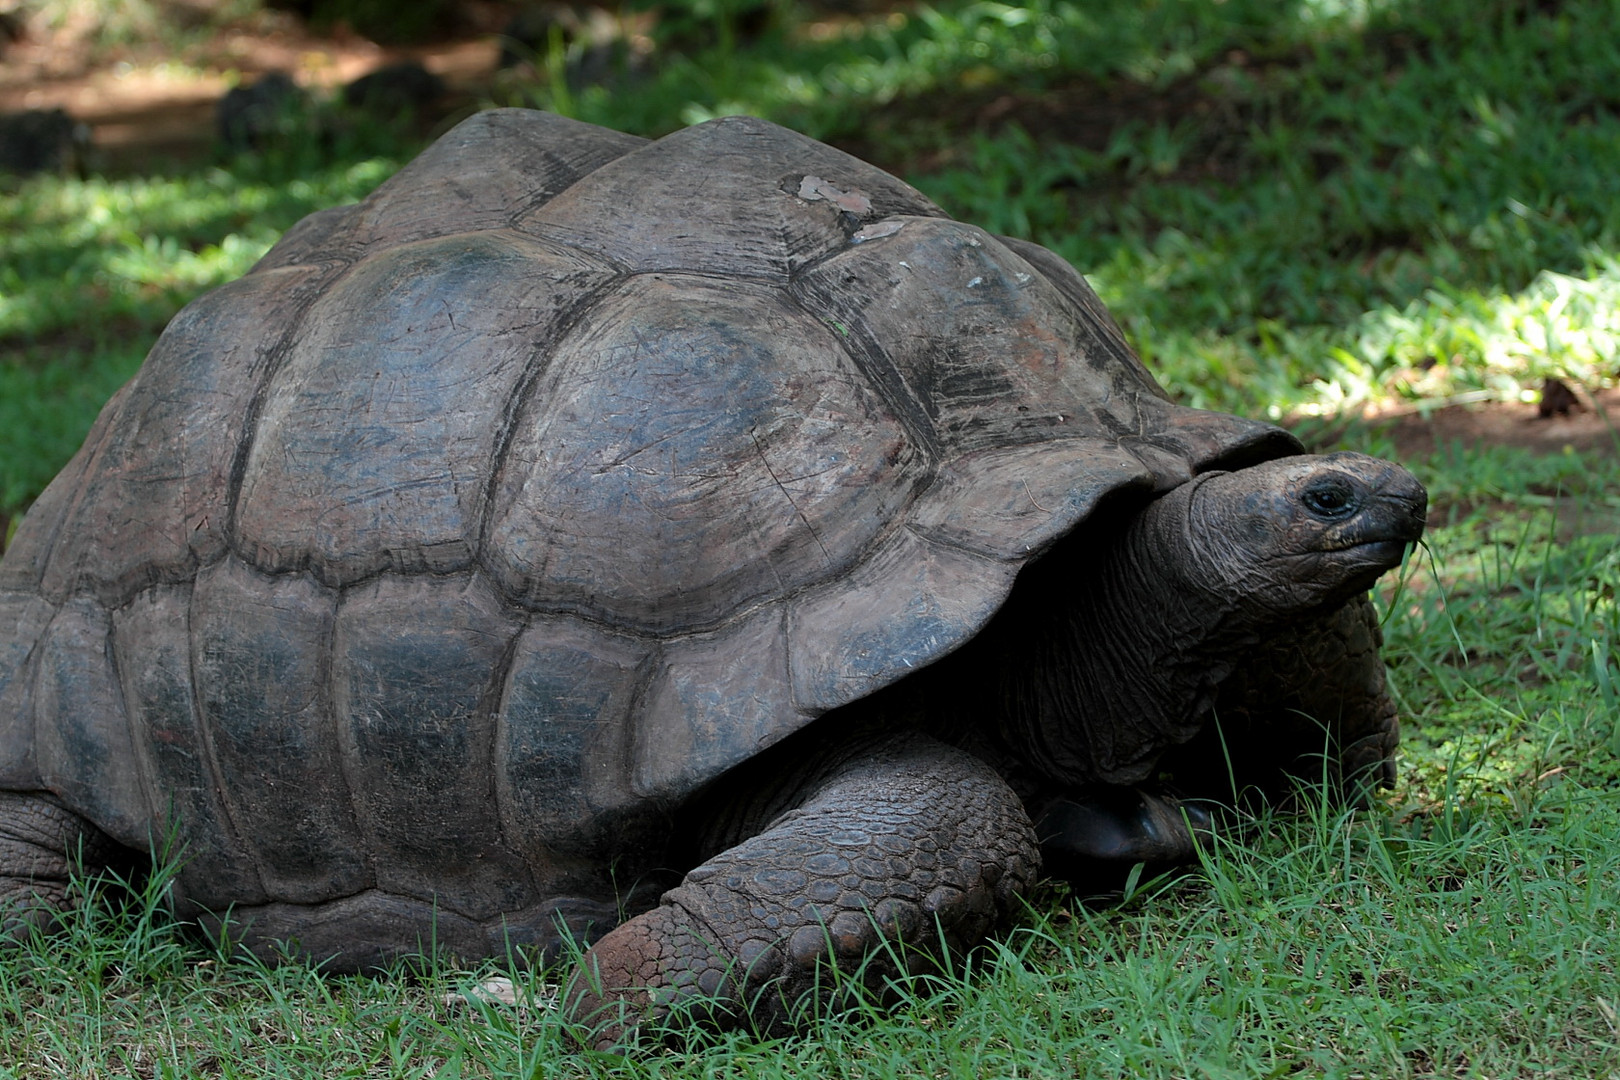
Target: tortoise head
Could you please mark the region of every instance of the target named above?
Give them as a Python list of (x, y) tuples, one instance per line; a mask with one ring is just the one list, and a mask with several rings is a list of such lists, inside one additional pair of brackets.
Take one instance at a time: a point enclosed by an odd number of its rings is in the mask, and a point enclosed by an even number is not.
[(1354, 452), (1282, 458), (1233, 472), (1205, 474), (1188, 485), (1184, 537), (1192, 548), (1188, 574), (1201, 589), (1235, 600), (1263, 622), (1342, 602), (1367, 590), (1381, 574), (1399, 564), (1407, 548), (1422, 536), (1427, 502), (1426, 490), (1407, 470), (1393, 463)]

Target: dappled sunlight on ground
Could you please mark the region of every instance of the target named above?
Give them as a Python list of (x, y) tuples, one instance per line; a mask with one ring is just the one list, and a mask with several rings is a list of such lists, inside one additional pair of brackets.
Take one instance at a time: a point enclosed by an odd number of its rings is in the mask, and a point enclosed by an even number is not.
[(162, 46), (120, 50), (92, 49), (68, 27), (52, 29), (37, 21), (22, 40), (8, 46), (0, 57), (0, 112), (63, 109), (90, 128), (93, 167), (119, 171), (144, 169), (155, 159), (193, 160), (206, 157), (216, 138), (215, 106), (233, 86), (249, 84), (270, 71), (287, 72), (305, 89), (327, 94), (387, 64), (413, 59), (446, 82), (451, 96), (447, 109), (469, 103), (486, 89), (495, 71), (500, 47), (493, 32), (417, 46), (386, 48), (351, 33), (316, 34), (292, 18), (261, 12), (254, 20), (224, 28), (167, 56)]

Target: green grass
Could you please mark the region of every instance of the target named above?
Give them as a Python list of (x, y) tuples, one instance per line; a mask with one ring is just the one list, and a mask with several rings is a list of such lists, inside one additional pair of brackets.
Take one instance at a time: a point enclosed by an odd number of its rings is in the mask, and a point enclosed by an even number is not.
[[(1225, 31), (1237, 60), (1207, 63), (1188, 76), (1183, 113), (1155, 126), (1126, 122), (1103, 148), (1051, 146), (1010, 131), (969, 143), (963, 166), (924, 180), (924, 186), (961, 215), (1037, 238), (1084, 268), (1159, 370), (1193, 400), (1225, 408), (1252, 407), (1257, 396), (1277, 412), (1481, 390), (1509, 399), (1546, 373), (1612, 381), (1616, 245), (1620, 218), (1608, 178), (1620, 164), (1620, 121), (1608, 97), (1620, 49), (1601, 29), (1616, 13), (1610, 3), (1565, 3), (1550, 9), (1522, 4), (1435, 1), (1365, 5), (1365, 20), (1281, 53), (1277, 39), (1250, 42), (1235, 25)], [(1571, 313), (1596, 299), (1592, 320)]]
[(328, 161), (306, 171), (293, 163), (239, 162), (236, 171), (215, 168), (177, 177), (34, 179), (0, 191), (0, 517), (24, 509), (78, 447), (102, 403), (135, 372), (162, 326), (191, 297), (242, 275), (290, 225), (311, 211), (361, 198), (400, 166), (402, 157)]
[[(267, 969), (194, 940), (165, 914), (160, 887), (84, 906), (60, 935), (0, 958), (0, 1077), (673, 1076), (1620, 1077), (1620, 542), (1620, 439), (1612, 449), (1539, 455), (1504, 447), (1449, 446), (1408, 462), (1435, 499), (1427, 546), (1377, 592), (1405, 733), (1400, 787), (1367, 812), (1268, 818), (1189, 877), (1149, 883), (1118, 907), (1085, 906), (1057, 889), (1039, 893), (1024, 924), (948, 978), (912, 985), (897, 1008), (815, 1025), (803, 1037), (762, 1044), (744, 1035), (628, 1060), (567, 1053), (553, 1012), (486, 1001), (467, 991), (502, 965), (466, 972), (445, 958), (390, 978), (329, 978), (296, 964)], [(650, 135), (733, 110), (768, 116), (848, 146), (908, 176), (955, 215), (1051, 245), (1087, 272), (1165, 384), (1187, 402), (1283, 418), (1470, 397), (1520, 400), (1546, 375), (1612, 386), (1620, 354), (1620, 48), (1614, 0), (1371, 0), (941, 3), (854, 17), (777, 7), (758, 37), (742, 36), (737, 5), (688, 5), (685, 31), (664, 33), (655, 67), (600, 88), (570, 86), (559, 69), (500, 94)], [(414, 152), (398, 134), (370, 133), (367, 142), (308, 140), (174, 176), (0, 181), (0, 514), (18, 514), (76, 446), (98, 408), (186, 298), (237, 275), (304, 212), (360, 197)], [(1345, 444), (1390, 456), (1389, 436), (1354, 424)]]
[[(35, 942), (0, 981), (0, 1077), (628, 1076), (1033, 1077), (1470, 1076), (1607, 1077), (1620, 1069), (1615, 970), (1620, 961), (1620, 805), (1568, 779), (1544, 780), (1515, 804), (1482, 802), (1461, 776), (1436, 805), (1404, 815), (1341, 816), (1325, 809), (1299, 817), (1264, 819), (1242, 845), (1217, 848), (1197, 875), (1151, 883), (1120, 907), (1089, 908), (1056, 891), (1036, 895), (1028, 923), (948, 976), (906, 987), (897, 1006), (819, 1023), (799, 1038), (763, 1042), (740, 1034), (628, 1059), (571, 1053), (556, 1014), (542, 1005), (507, 1005), (480, 998), (474, 989), (485, 974), (432, 964), (412, 978), (325, 978), (296, 963), (268, 969), (176, 938), (171, 925), (139, 899), (124, 913), (100, 904), (56, 938)], [(530, 1001), (547, 997), (545, 985), (517, 976)]]
[[(955, 3), (902, 10), (881, 19), (824, 21), (818, 34), (782, 19), (748, 50), (717, 45), (676, 54), (652, 75), (561, 93), (549, 83), (512, 92), (501, 100), (553, 107), (591, 121), (653, 134), (714, 115), (748, 111), (857, 148), (904, 172), (956, 216), (1044, 243), (1085, 269), (1155, 368), (1190, 401), (1219, 408), (1319, 411), (1403, 398), (1482, 392), (1512, 400), (1548, 373), (1611, 382), (1620, 210), (1611, 183), (1620, 165), (1620, 46), (1609, 29), (1617, 12), (1604, 0), (1538, 5), (1522, 0), (1056, 2), (1023, 4)], [(1032, 133), (975, 117), (982, 109), (1047, 96), (1067, 102)], [(1571, 303), (1598, 313), (1591, 323), (1568, 313)]]

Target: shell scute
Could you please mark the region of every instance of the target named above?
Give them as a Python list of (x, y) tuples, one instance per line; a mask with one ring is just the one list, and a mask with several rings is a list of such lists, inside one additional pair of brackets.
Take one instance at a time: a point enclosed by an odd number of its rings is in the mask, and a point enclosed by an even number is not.
[(366, 259), (333, 286), (309, 311), (267, 389), (244, 474), (236, 521), (237, 547), (267, 571), (310, 568), (332, 586), (352, 582), (383, 570), (449, 572), (471, 566), (477, 546), (490, 461), (498, 448), (510, 402), (543, 359), (557, 328), (581, 300), (613, 278), (613, 271), (587, 255), (511, 234), (483, 233), (400, 246)]
[(332, 656), (337, 728), (358, 823), (375, 861), (377, 887), (388, 893), (439, 901), (455, 911), (481, 920), (537, 901), (527, 870), (504, 843), (492, 772), (496, 704), (509, 648), (521, 625), (479, 575), (386, 575), (345, 592), (337, 611)]
[(1090, 323), (1102, 347), (1088, 356), (1087, 362), (1095, 365), (1119, 365), (1132, 370), (1160, 397), (1168, 398), (1130, 347), (1120, 327), (1092, 288), (1075, 268), (1051, 250), (1029, 241), (1014, 237), (997, 236), (998, 241), (1041, 273), (1071, 305), (1076, 317), (1081, 321)]
[(252, 274), (314, 263), (345, 265), (352, 259), (353, 253), (346, 250), (346, 243), (359, 212), (358, 203), (329, 208), (311, 213), (293, 225), (247, 273)]
[(306, 575), (265, 576), (230, 556), (197, 575), (190, 610), (193, 673), (198, 707), (229, 813), (259, 870), (266, 892), (280, 901), (309, 903), (355, 893), (374, 884), (371, 852), (355, 820), (327, 675), (337, 596)]
[(128, 710), (135, 753), (157, 799), (155, 809), (163, 837), (171, 827), (185, 842), (187, 900), (210, 910), (223, 910), (233, 904), (257, 904), (267, 900), (256, 866), (232, 826), (212, 763), (208, 734), (202, 727), (190, 676), (190, 583), (154, 586), (112, 614), (113, 645), (122, 681), (123, 700)]
[(34, 697), (36, 662), (39, 642), (56, 613), (57, 607), (31, 591), (0, 594), (0, 784), (11, 790), (26, 790), (40, 786), (34, 754)]
[(88, 587), (108, 606), (117, 606), (152, 582), (190, 580), (198, 566), (217, 560), (226, 550), (228, 489), (240, 439), (248, 420), (253, 394), (273, 364), (282, 335), (327, 280), (320, 268), (293, 268), (248, 276), (204, 296), (177, 315), (142, 369), (121, 394), (118, 412), (94, 451), (63, 520), (40, 586), (45, 595), (62, 599)]
[(908, 530), (901, 530), (846, 577), (796, 599), (790, 606), (788, 641), (794, 701), (803, 714), (818, 714), (870, 694), (914, 666), (917, 657), (941, 653), (977, 631), (1001, 603), (1017, 567), (989, 564), (981, 556), (928, 543)]
[(497, 492), (489, 540), (490, 562), (507, 592), (540, 609), (576, 611), (647, 633), (677, 633), (714, 625), (750, 605), (843, 572), (892, 521), (928, 468), (827, 327), (802, 313), (773, 287), (679, 275), (637, 275), (595, 307), (557, 343), (546, 379), (518, 416)]
[(809, 719), (793, 705), (789, 672), (785, 612), (782, 604), (769, 604), (715, 632), (696, 634), (668, 642), (657, 659), (635, 734), (629, 784), (636, 795), (666, 805), (686, 795), (729, 768), (753, 756)]
[(631, 799), (623, 784), (631, 736), (630, 721), (642, 666), (652, 647), (641, 639), (612, 633), (572, 617), (537, 615), (531, 620), (517, 643), (497, 717), (495, 776), (507, 832), (518, 850), (600, 856), (608, 846), (615, 820)]
[(763, 277), (781, 281), (816, 258), (841, 247), (867, 222), (899, 214), (943, 216), (943, 212), (918, 191), (873, 166), (799, 134), (753, 118), (737, 116), (719, 119), (679, 131), (617, 160), (519, 220), (518, 228), (546, 230), (577, 247), (601, 253), (637, 271), (684, 270), (727, 276)]
[(496, 109), (479, 112), (456, 126), (356, 206), (347, 246), (360, 249), (506, 227), (522, 214), (545, 203), (602, 166), (647, 144), (647, 140), (548, 113), (521, 109)]
[(41, 639), (34, 701), (36, 708), (34, 750), (41, 787), (55, 792), (119, 843), (134, 847), (146, 845), (154, 824), (140, 771), (131, 767), (135, 754), (111, 651), (111, 627), (107, 611), (91, 597), (79, 597), (61, 607)]
[(993, 558), (1023, 562), (1048, 546), (1086, 516), (1105, 493), (1135, 487), (1145, 495), (1156, 487), (1155, 473), (1142, 460), (1109, 438), (1073, 438), (1049, 445), (1024, 443), (963, 454), (941, 467), (931, 488), (920, 498), (912, 513), (911, 524), (928, 538)]
[(863, 330), (862, 337), (879, 343), (930, 423), (942, 459), (1009, 443), (1041, 442), (1114, 429), (1137, 430), (1135, 399), (1154, 385), (1138, 367), (1085, 362), (1109, 352), (1089, 323), (1076, 319), (1054, 286), (1038, 270), (980, 229), (949, 220), (909, 219), (892, 235), (847, 249), (801, 274), (791, 289), (807, 308)]

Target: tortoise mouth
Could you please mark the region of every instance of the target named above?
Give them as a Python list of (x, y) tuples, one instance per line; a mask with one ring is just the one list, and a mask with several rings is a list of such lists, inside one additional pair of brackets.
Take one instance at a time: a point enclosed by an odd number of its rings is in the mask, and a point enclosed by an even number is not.
[(1399, 566), (1406, 556), (1408, 550), (1418, 538), (1398, 529), (1382, 529), (1369, 535), (1370, 530), (1358, 530), (1358, 534), (1341, 535), (1323, 547), (1324, 554), (1346, 574), (1358, 581), (1365, 580), (1367, 588), (1381, 575)]
[(1342, 553), (1349, 553), (1359, 557), (1359, 560), (1391, 567), (1399, 564), (1405, 556), (1407, 549), (1415, 543), (1415, 539), (1397, 538), (1381, 538), (1347, 543), (1333, 550)]
[(1338, 584), (1334, 592), (1345, 596), (1369, 590), (1381, 576), (1400, 565), (1412, 540), (1387, 536), (1361, 540), (1345, 539), (1323, 551), (1335, 571), (1322, 566), (1318, 572), (1323, 575), (1323, 580), (1336, 580)]

